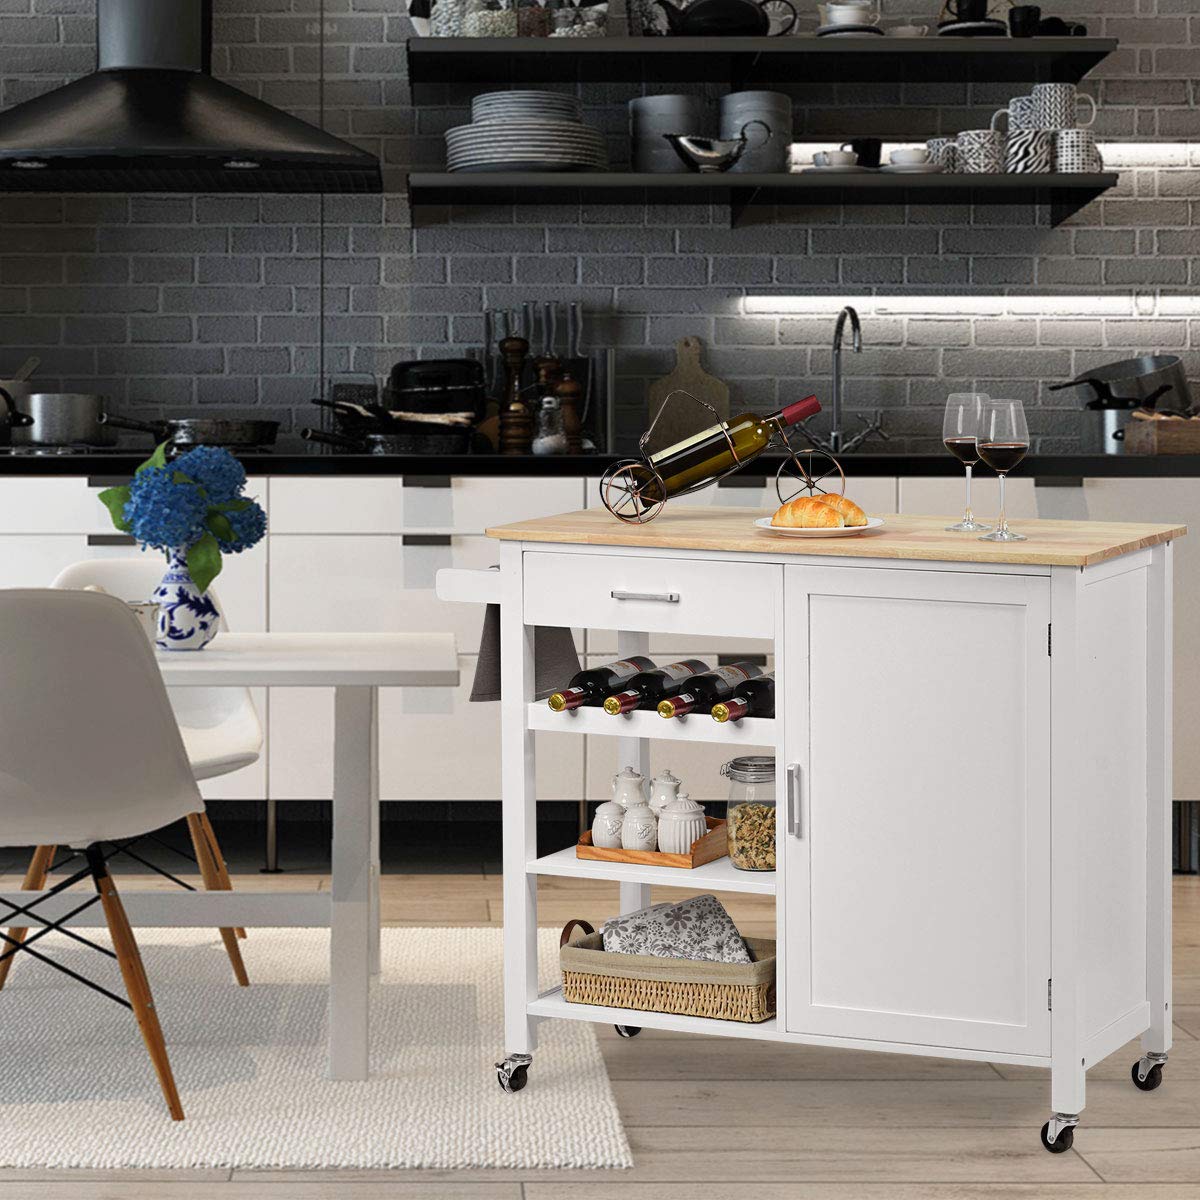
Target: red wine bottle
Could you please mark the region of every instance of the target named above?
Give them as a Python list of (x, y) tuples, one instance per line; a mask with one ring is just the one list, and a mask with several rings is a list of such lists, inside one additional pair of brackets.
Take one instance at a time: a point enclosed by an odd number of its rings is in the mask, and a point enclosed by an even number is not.
[(693, 676), (709, 671), (708, 665), (700, 659), (685, 660), (642, 672), (628, 680), (620, 691), (608, 697), (604, 702), (604, 710), (611, 715), (621, 715), (639, 708), (653, 708), (659, 700), (685, 688)]
[(719, 723), (738, 721), (747, 716), (773, 718), (775, 711), (775, 679), (772, 673), (746, 681), (736, 688), (737, 694), (713, 706), (711, 712), (714, 719)]
[(633, 656), (628, 659), (605, 664), (578, 672), (570, 681), (568, 686), (552, 694), (548, 700), (549, 707), (556, 712), (569, 711), (582, 706), (598, 706), (627, 680), (638, 674), (654, 667), (652, 660), (644, 656)]
[(675, 695), (663, 699), (656, 708), (660, 716), (666, 718), (681, 717), (698, 708), (711, 711), (712, 706), (735, 693), (746, 681), (763, 675), (763, 668), (751, 662), (742, 662), (695, 676), (688, 682), (686, 688)]

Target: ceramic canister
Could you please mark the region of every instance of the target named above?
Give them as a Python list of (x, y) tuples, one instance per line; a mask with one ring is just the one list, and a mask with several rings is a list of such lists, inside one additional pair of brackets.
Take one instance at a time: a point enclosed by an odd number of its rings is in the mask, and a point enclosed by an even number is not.
[(684, 793), (664, 807), (659, 817), (658, 836), (659, 848), (662, 852), (684, 854), (689, 853), (693, 844), (705, 835), (707, 828), (703, 807)]
[(644, 799), (640, 799), (638, 803), (629, 805), (624, 812), (621, 831), (621, 846), (627, 850), (654, 851), (657, 844), (657, 820), (653, 811)]
[(613, 849), (620, 848), (622, 843), (622, 826), (626, 809), (615, 801), (607, 801), (598, 806), (592, 825), (592, 842), (595, 847)]

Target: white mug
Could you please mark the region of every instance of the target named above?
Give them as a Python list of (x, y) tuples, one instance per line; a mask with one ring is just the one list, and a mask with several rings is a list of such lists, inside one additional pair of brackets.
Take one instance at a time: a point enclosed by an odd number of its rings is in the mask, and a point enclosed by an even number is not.
[(846, 166), (856, 165), (858, 160), (857, 156), (854, 152), (839, 150), (817, 152), (813, 154), (813, 164), (819, 167)]
[[(1079, 92), (1075, 85), (1070, 83), (1043, 83), (1035, 86), (1032, 93), (1037, 106), (1038, 127), (1043, 129), (1060, 130), (1091, 126), (1096, 121), (1097, 107), (1094, 98), (1088, 94)], [(1079, 102), (1086, 102), (1091, 111), (1087, 120), (1080, 119), (1078, 113)]]
[(834, 2), (821, 6), (825, 25), (868, 25), (877, 23), (879, 16), (874, 0), (864, 0), (860, 3), (856, 0), (834, 0)]

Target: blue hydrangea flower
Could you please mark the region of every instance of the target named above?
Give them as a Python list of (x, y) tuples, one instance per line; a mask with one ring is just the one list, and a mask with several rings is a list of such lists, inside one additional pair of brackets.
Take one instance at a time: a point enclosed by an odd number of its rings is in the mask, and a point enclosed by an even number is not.
[(210, 503), (224, 503), (239, 497), (248, 479), (241, 463), (225, 449), (206, 446), (198, 446), (174, 460), (173, 467), (201, 485), (208, 494)]
[(143, 545), (166, 550), (186, 548), (203, 536), (209, 503), (200, 488), (189, 482), (175, 482), (176, 467), (168, 466), (143, 469), (133, 479), (129, 498), (122, 513), (133, 536)]
[(266, 512), (255, 502), (251, 502), (248, 507), (240, 511), (232, 511), (224, 514), (232, 527), (235, 535), (234, 540), (228, 541), (218, 538), (218, 543), (223, 553), (239, 553), (261, 541), (265, 534), (267, 526)]

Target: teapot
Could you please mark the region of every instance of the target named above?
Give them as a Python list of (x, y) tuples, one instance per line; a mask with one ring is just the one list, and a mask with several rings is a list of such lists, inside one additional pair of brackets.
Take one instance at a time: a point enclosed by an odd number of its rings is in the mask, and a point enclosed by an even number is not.
[[(669, 36), (780, 36), (790, 33), (799, 19), (791, 0), (696, 0), (681, 7), (664, 0), (654, 0), (666, 16)], [(790, 12), (790, 17), (782, 28), (771, 31), (772, 20), (767, 10), (767, 2), (784, 5)]]
[(682, 781), (673, 775), (670, 770), (666, 770), (652, 781), (649, 805), (656, 815), (660, 815), (662, 810), (678, 796)]
[(628, 766), (612, 778), (612, 793), (613, 801), (625, 808), (635, 804), (645, 803), (644, 777), (633, 768)]
[(34, 424), (34, 418), (28, 414), (19, 412), (13, 399), (9, 392), (0, 387), (0, 446), (7, 446), (11, 444), (12, 431), (17, 428), (24, 428)]

